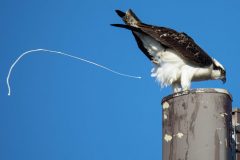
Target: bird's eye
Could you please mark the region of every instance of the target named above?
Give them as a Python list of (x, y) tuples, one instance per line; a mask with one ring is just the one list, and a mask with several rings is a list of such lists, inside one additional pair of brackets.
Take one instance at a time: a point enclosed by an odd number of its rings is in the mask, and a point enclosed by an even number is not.
[(219, 68), (215, 65), (213, 65), (213, 70), (218, 70)]
[(226, 71), (222, 69), (221, 68), (221, 72), (224, 76), (226, 73)]

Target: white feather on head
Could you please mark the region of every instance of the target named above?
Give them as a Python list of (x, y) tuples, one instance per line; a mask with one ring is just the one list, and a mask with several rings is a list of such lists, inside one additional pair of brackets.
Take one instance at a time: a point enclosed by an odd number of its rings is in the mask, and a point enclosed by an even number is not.
[(220, 61), (219, 63), (215, 58), (212, 58), (214, 62), (214, 64), (218, 67), (222, 68), (224, 71), (225, 69), (221, 63), (220, 65)]

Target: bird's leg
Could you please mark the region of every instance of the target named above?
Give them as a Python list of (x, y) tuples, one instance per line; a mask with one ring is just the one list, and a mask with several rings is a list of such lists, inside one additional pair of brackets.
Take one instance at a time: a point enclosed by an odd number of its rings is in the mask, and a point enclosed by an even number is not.
[(176, 82), (172, 84), (172, 88), (174, 93), (176, 93), (181, 91), (181, 87), (180, 83)]
[(190, 70), (188, 69), (185, 70), (183, 69), (181, 77), (181, 83), (182, 91), (190, 90), (192, 77), (193, 77), (194, 73), (190, 68)]

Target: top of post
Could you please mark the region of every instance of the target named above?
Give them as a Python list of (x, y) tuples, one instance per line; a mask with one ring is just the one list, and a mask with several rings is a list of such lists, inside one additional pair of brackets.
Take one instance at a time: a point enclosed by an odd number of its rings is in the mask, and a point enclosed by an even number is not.
[(224, 94), (228, 95), (231, 100), (232, 100), (232, 96), (227, 90), (220, 88), (196, 88), (198, 89), (194, 89), (185, 91), (183, 91), (171, 94), (167, 96), (162, 99), (162, 103), (170, 99), (181, 96), (186, 95), (193, 93), (217, 93)]

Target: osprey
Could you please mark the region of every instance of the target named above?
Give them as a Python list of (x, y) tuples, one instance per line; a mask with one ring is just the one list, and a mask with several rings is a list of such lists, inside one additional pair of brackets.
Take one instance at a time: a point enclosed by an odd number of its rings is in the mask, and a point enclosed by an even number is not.
[(116, 12), (126, 24), (111, 24), (112, 26), (124, 28), (132, 31), (132, 33), (140, 49), (155, 65), (151, 72), (152, 72), (151, 76), (156, 78), (160, 83), (162, 87), (171, 85), (174, 92), (189, 90), (191, 85), (191, 81), (215, 80), (219, 79), (226, 83), (226, 73), (224, 68), (216, 59), (212, 58), (202, 49), (198, 46), (190, 36), (183, 32), (178, 32), (172, 29), (164, 27), (160, 27), (152, 25), (145, 24), (141, 22), (135, 14), (130, 10), (125, 13), (117, 9)]

